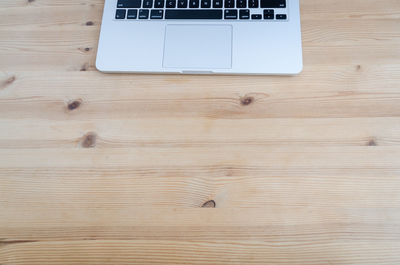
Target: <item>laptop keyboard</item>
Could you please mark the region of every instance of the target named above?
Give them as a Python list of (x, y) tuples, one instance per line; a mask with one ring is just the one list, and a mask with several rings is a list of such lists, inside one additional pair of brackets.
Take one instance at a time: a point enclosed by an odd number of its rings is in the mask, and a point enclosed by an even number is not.
[(115, 19), (120, 20), (169, 20), (173, 19), (178, 20), (202, 19), (211, 20), (242, 20), (275, 21), (288, 21), (286, 0), (118, 0)]

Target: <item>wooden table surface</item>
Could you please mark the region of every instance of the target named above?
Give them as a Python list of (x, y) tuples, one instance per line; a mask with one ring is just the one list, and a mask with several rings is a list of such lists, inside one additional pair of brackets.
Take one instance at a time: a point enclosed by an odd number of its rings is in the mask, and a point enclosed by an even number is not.
[(96, 71), (94, 65), (104, 0), (0, 0), (0, 264), (246, 264), (400, 264), (400, 0), (301, 0), (304, 47), (304, 72), (294, 77), (123, 75), (107, 75)]

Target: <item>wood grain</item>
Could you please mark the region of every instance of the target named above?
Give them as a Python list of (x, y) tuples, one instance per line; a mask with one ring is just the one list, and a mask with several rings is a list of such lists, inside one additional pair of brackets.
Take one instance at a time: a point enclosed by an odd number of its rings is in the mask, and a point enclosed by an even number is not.
[(161, 75), (108, 75), (96, 72), (94, 64), (104, 0), (2, 0), (0, 4), (0, 265), (47, 264), (400, 264), (400, 1), (392, 0), (379, 4), (372, 0), (301, 0), (305, 68), (301, 75), (294, 77), (191, 76)]

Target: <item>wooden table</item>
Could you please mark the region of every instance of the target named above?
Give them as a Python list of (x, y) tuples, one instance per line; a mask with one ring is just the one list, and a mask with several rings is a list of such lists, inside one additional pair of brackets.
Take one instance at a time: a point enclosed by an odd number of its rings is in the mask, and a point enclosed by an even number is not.
[(400, 0), (301, 0), (305, 70), (297, 77), (281, 77), (128, 75), (107, 75), (96, 71), (94, 65), (104, 0), (0, 0), (0, 264), (266, 264), (400, 264)]

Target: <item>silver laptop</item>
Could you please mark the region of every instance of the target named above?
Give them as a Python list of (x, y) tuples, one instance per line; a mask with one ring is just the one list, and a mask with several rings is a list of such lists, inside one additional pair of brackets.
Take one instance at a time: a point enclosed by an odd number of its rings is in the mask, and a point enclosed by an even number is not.
[(299, 0), (105, 0), (105, 4), (101, 30), (96, 65), (97, 69), (103, 72), (208, 74), (278, 74), (287, 75), (298, 74), (302, 69), (302, 51)]

